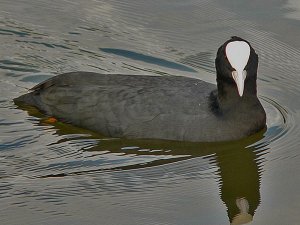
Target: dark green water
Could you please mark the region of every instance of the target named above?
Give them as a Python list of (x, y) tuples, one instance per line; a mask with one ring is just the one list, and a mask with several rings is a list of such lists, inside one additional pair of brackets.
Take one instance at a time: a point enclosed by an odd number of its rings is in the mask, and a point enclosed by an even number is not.
[[(223, 224), (288, 225), (300, 225), (300, 179), (298, 175), (300, 171), (299, 147), (300, 143), (300, 5), (296, 0), (284, 1), (195, 0), (181, 1), (172, 0), (160, 1), (133, 0), (127, 1), (76, 0), (72, 1), (60, 0), (46, 1), (0, 0), (0, 224), (36, 224), (167, 225), (219, 225)], [(232, 35), (240, 36), (250, 41), (260, 56), (258, 87), (259, 96), (267, 113), (267, 130), (240, 141), (221, 143), (189, 143), (152, 140), (127, 140), (107, 138), (91, 132), (62, 123), (49, 124), (44, 116), (33, 108), (15, 106), (12, 99), (24, 93), (35, 84), (59, 73), (74, 71), (92, 71), (102, 73), (177, 75), (196, 77), (215, 84), (214, 58), (217, 48)]]

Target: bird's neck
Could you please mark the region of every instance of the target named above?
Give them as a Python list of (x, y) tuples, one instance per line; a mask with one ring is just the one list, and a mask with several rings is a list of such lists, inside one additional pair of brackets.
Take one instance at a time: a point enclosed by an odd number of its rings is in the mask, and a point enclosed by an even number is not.
[(234, 82), (218, 81), (217, 80), (218, 96), (219, 100), (222, 102), (231, 101), (229, 102), (235, 101), (239, 101), (246, 98), (257, 98), (257, 89), (256, 80), (254, 79), (246, 79), (244, 85), (244, 91), (242, 96), (239, 95), (237, 87), (235, 83)]
[[(224, 127), (230, 126), (234, 128), (238, 128), (241, 133), (245, 132), (249, 135), (255, 133), (260, 130), (264, 128), (266, 123), (266, 115), (264, 110), (257, 96), (256, 91), (256, 83), (251, 83), (246, 84), (243, 95), (241, 98), (239, 95), (236, 86), (234, 87), (229, 84), (223, 82), (222, 85), (218, 85), (218, 90), (211, 93), (210, 98), (210, 107), (215, 116), (222, 118), (220, 123), (220, 127)], [(255, 87), (248, 86), (250, 85), (255, 85)], [(245, 124), (242, 127), (241, 124)]]
[(250, 109), (254, 106), (260, 105), (257, 95), (256, 80), (246, 79), (245, 82), (244, 92), (242, 96), (239, 95), (238, 90), (235, 83), (233, 82), (217, 82), (218, 92), (216, 95), (215, 103), (218, 107), (219, 112), (223, 114), (223, 115), (230, 112), (231, 111), (237, 112), (241, 112), (246, 111)]

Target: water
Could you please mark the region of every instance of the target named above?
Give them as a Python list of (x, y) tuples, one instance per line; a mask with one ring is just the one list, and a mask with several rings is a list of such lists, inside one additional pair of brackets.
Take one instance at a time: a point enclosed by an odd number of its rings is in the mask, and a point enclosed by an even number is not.
[[(102, 224), (106, 225), (163, 224), (213, 225), (226, 224), (284, 224), (295, 225), (300, 224), (299, 210), (300, 206), (299, 152), (300, 94), (300, 41), (300, 4), (296, 1), (237, 1), (222, 0), (154, 1), (108, 1), (59, 0), (47, 1), (0, 0), (0, 7), (0, 179), (0, 224)], [(214, 58), (217, 48), (232, 35), (240, 36), (250, 41), (260, 56), (258, 87), (259, 97), (266, 110), (268, 129), (248, 138), (236, 142), (203, 144), (162, 141), (123, 140), (103, 137), (98, 134), (59, 122), (49, 123), (44, 115), (32, 107), (18, 108), (11, 99), (24, 93), (35, 84), (59, 73), (74, 71), (93, 71), (101, 73), (180, 75), (199, 78), (215, 84)]]

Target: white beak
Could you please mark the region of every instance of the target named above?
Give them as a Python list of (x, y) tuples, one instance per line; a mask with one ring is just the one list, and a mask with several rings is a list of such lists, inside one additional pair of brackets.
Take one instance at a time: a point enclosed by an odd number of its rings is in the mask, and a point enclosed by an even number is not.
[(234, 71), (232, 72), (232, 76), (237, 86), (238, 92), (240, 96), (241, 97), (242, 97), (244, 90), (244, 82), (247, 74), (246, 70), (242, 70), (244, 71)]

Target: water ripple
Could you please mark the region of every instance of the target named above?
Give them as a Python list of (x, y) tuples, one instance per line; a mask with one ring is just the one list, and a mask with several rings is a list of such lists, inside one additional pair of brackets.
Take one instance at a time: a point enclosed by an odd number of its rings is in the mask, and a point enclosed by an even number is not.
[[(267, 31), (266, 21), (246, 20), (247, 15), (254, 12), (253, 17), (259, 17), (261, 11), (254, 11), (256, 3), (246, 3), (253, 8), (244, 15), (236, 1), (230, 1), (231, 7), (224, 7), (225, 1), (152, 1), (101, 1), (64, 0), (44, 1), (17, 1), (13, 4), (7, 0), (0, 2), (1, 9), (0, 32), (2, 58), (0, 62), (0, 163), (0, 174), (1, 224), (58, 224), (98, 224), (100, 219), (108, 224), (163, 224), (232, 224), (237, 212), (236, 200), (241, 197), (248, 203), (251, 216), (263, 223), (297, 224), (298, 219), (296, 211), (299, 207), (298, 192), (299, 183), (293, 174), (298, 174), (299, 156), (298, 145), (300, 113), (299, 92), (300, 50), (288, 43), (283, 42), (281, 36), (296, 39), (298, 33), (296, 24), (293, 30), (283, 26), (284, 33), (279, 34), (277, 21), (281, 19), (280, 8), (275, 1), (268, 5), (268, 14), (278, 19), (272, 23), (274, 33)], [(99, 72), (196, 76), (211, 83), (215, 81), (214, 57), (218, 46), (231, 35), (238, 35), (250, 41), (259, 54), (260, 60), (258, 89), (261, 101), (267, 113), (267, 129), (253, 136), (235, 142), (217, 143), (183, 143), (154, 140), (130, 140), (106, 138), (92, 132), (59, 122), (49, 124), (45, 115), (32, 108), (22, 111), (13, 104), (12, 99), (25, 92), (34, 84), (61, 72), (84, 70)], [(273, 218), (277, 216), (290, 220), (282, 222)], [(258, 5), (269, 4), (266, 0)], [(274, 213), (274, 204), (279, 213)], [(285, 19), (281, 24), (288, 23)]]

